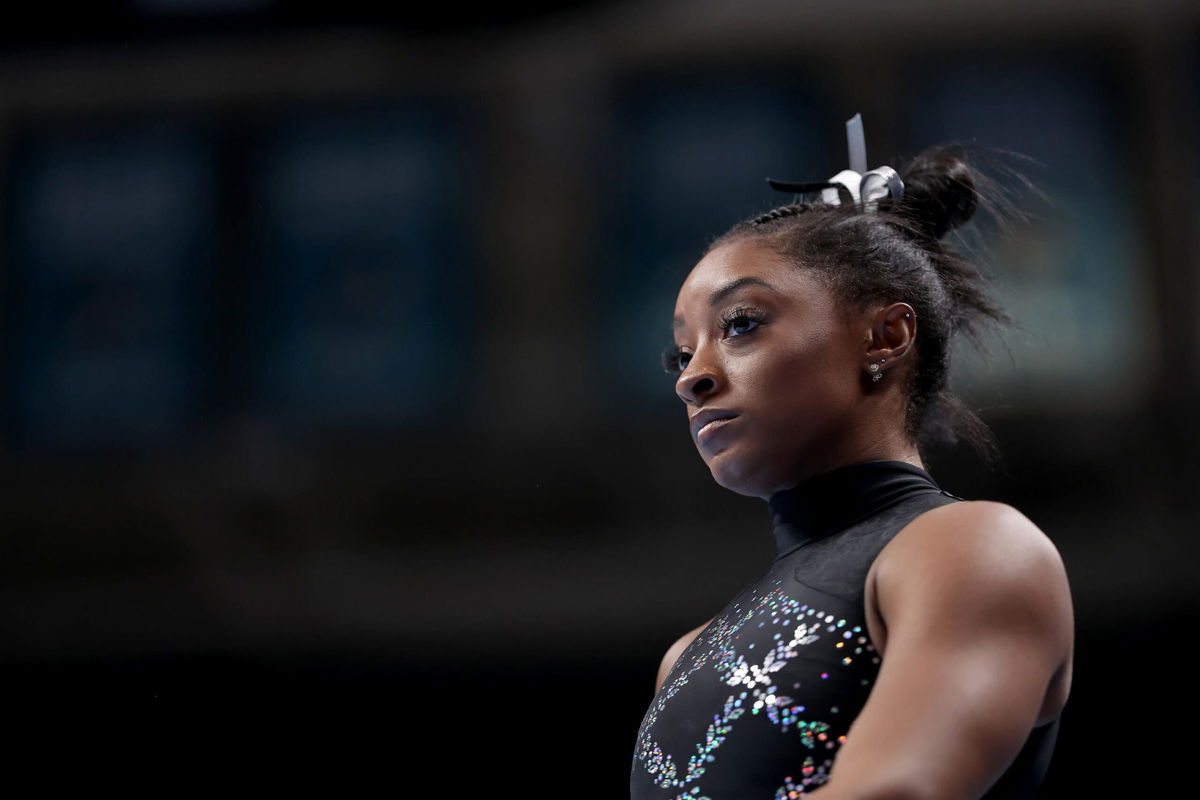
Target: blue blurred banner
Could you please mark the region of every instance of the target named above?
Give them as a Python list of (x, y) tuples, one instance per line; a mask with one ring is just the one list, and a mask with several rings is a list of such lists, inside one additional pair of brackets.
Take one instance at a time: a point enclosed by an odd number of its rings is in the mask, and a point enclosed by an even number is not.
[(212, 266), (212, 234), (216, 208), (212, 155), (202, 136), (183, 126), (153, 123), (127, 128), (57, 129), (21, 142), (14, 158), (12, 260), (14, 355), (5, 389), (13, 414), (9, 435), (28, 446), (82, 447), (166, 441), (193, 422), (207, 386), (202, 366), (202, 318)]

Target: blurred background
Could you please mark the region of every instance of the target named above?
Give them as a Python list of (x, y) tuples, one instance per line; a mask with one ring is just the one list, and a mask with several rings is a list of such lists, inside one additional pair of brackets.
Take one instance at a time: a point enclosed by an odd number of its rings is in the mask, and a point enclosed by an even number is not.
[(1036, 220), (1013, 236), (988, 233), (996, 295), (1021, 322), (987, 358), (962, 348), (952, 383), (997, 431), (1005, 462), (991, 471), (967, 450), (939, 450), (926, 466), (951, 493), (1013, 503), (1055, 540), (1071, 576), (1077, 619), (1075, 681), (1044, 797), (1170, 784), (1170, 772), (1125, 761), (1129, 746), (1152, 746), (1187, 687), (1168, 645), (1198, 622), (1191, 495), (1196, 479), (1200, 272), (1194, 132), (1200, 121), (1200, 7), (1176, 2), (817, 2), (790, 0), (510, 3), (480, 10), (249, 0), (131, 0), (31, 11), (28, 23), (0, 28), (0, 410), (0, 657), (9, 692), (26, 697), (92, 696), (165, 709), (216, 698), (252, 709), (262, 697), (384, 722), (411, 765), (456, 770), (532, 797), (625, 797), (634, 738), (666, 647), (717, 611), (773, 557), (766, 504), (717, 487), (687, 434), (684, 411), (659, 361), (678, 286), (709, 240), (742, 217), (788, 201), (763, 179), (822, 180), (847, 166), (844, 120), (863, 113), (870, 166), (897, 164), (930, 144), (954, 140), (1008, 149), (1037, 159), (1025, 171), (1047, 196), (1023, 195)]

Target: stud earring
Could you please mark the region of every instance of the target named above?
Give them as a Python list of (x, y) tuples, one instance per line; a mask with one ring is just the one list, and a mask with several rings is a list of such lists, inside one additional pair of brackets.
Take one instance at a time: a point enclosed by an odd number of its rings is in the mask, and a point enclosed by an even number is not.
[(879, 364), (873, 363), (868, 366), (868, 370), (873, 373), (872, 378), (873, 381), (878, 381), (883, 377), (883, 373), (879, 371), (880, 369), (880, 365), (887, 359), (880, 359)]

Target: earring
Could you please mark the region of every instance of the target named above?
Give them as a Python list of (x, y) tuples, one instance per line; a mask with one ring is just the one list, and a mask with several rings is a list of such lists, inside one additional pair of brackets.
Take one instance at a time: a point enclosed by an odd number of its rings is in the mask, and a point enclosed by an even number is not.
[(881, 358), (879, 364), (873, 363), (868, 366), (868, 370), (873, 373), (872, 378), (873, 381), (878, 381), (883, 377), (883, 373), (879, 371), (880, 369), (880, 365), (886, 360)]

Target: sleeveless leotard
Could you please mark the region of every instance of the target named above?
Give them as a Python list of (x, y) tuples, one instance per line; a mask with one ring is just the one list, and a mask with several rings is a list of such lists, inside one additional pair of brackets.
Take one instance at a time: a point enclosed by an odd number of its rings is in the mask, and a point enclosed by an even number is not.
[[(868, 570), (882, 548), (907, 524), (927, 510), (965, 499), (942, 490), (925, 470), (906, 462), (884, 460), (855, 463), (810, 477), (769, 499), (777, 556), (766, 572), (739, 592), (677, 659), (642, 720), (632, 761), (631, 798), (637, 800), (771, 800), (801, 797), (826, 781), (840, 747), (869, 694), (881, 664), (867, 631), (863, 593)], [(984, 796), (986, 800), (1033, 798), (1047, 768), (1058, 730), (1058, 719), (1033, 730), (1012, 764)]]

